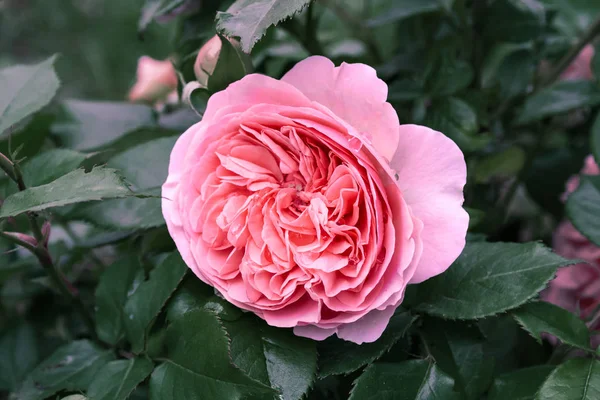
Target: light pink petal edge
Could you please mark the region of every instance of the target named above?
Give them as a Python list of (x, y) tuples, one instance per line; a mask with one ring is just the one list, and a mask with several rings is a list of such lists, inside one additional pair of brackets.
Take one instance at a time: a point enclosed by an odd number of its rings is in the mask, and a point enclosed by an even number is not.
[(462, 206), (464, 200), (463, 188), (466, 183), (466, 165), (463, 154), (456, 144), (441, 133), (426, 127), (415, 125), (401, 125), (398, 149), (391, 162), (391, 168), (395, 170), (398, 176), (398, 184), (403, 194), (404, 199), (415, 216), (423, 222), (421, 237), (423, 244), (422, 256), (410, 283), (418, 283), (444, 272), (461, 253), (465, 245), (469, 216)]

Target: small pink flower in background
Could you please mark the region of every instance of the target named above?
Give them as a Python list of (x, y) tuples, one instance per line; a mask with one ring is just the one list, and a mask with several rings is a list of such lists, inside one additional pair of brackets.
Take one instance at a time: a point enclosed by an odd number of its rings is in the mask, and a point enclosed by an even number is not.
[(321, 340), (333, 334), (356, 343), (375, 341), (381, 335), (402, 299), (407, 284), (419, 283), (445, 271), (464, 249), (469, 216), (462, 207), (466, 172), (465, 158), (455, 143), (439, 132), (418, 125), (400, 125), (395, 110), (387, 101), (387, 86), (369, 65), (344, 63), (337, 68), (325, 57), (311, 57), (298, 64), (280, 80), (257, 74), (248, 75), (210, 98), (202, 121), (188, 129), (178, 140), (171, 154), (168, 179), (163, 186), (163, 212), (169, 231), (186, 263), (201, 280), (212, 286), (230, 302), (263, 318), (270, 326), (293, 327), (295, 334)]
[[(587, 318), (591, 316), (591, 312), (600, 304), (600, 248), (592, 243), (580, 233), (576, 229), (569, 221), (562, 221), (554, 233), (553, 246), (556, 253), (566, 258), (586, 260), (590, 264), (582, 263), (560, 269), (556, 277), (542, 295), (543, 299), (573, 312), (579, 311), (582, 318)], [(586, 158), (581, 174), (588, 175), (599, 175), (600, 170), (591, 155)], [(566, 192), (563, 196), (563, 201), (571, 193), (577, 189), (580, 179), (578, 175), (569, 179), (566, 185)]]
[(561, 75), (561, 80), (589, 80), (593, 79), (593, 74), (591, 66), (591, 63), (595, 53), (593, 45), (587, 44), (581, 51), (574, 61), (565, 70)]
[(154, 104), (168, 101), (173, 99), (173, 94), (177, 95), (176, 91), (178, 83), (176, 72), (170, 60), (156, 60), (148, 56), (141, 56), (138, 62), (137, 71), (137, 81), (130, 91), (128, 95), (129, 100), (133, 102), (144, 102)]

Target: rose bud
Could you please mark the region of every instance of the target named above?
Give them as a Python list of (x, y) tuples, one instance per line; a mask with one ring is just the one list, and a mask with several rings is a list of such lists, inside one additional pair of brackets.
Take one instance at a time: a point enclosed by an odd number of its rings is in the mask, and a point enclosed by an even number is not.
[(194, 72), (197, 80), (203, 87), (207, 87), (209, 78), (213, 73), (218, 60), (222, 45), (221, 40), (218, 35), (215, 35), (202, 46), (196, 58), (194, 66)]
[(144, 102), (153, 104), (162, 102), (172, 97), (173, 92), (176, 92), (178, 81), (175, 70), (170, 60), (159, 61), (147, 56), (143, 56), (138, 60), (137, 73), (137, 81), (130, 91), (128, 97), (131, 102)]
[[(591, 242), (584, 236), (568, 221), (562, 221), (553, 234), (553, 246), (556, 253), (568, 259), (578, 259), (587, 261), (589, 263), (581, 263), (559, 269), (555, 279), (551, 281), (549, 286), (542, 294), (543, 299), (573, 312), (580, 311), (581, 318), (588, 318), (600, 303), (600, 248)], [(600, 170), (591, 155), (586, 158), (582, 174), (589, 175), (600, 175)], [(563, 196), (563, 201), (578, 188), (580, 179), (578, 175), (569, 179), (566, 185), (566, 192)]]
[(456, 144), (441, 133), (418, 125), (400, 125), (395, 109), (386, 102), (388, 87), (370, 66), (344, 63), (337, 68), (328, 58), (315, 56), (300, 62), (280, 80), (252, 73), (210, 97), (202, 120), (183, 133), (172, 150), (167, 179), (162, 188), (162, 210), (171, 235), (184, 261), (199, 279), (214, 287), (226, 300), (243, 309), (251, 311), (274, 327), (294, 327), (294, 334), (320, 340), (332, 335), (357, 343), (372, 342), (379, 338), (402, 299), (408, 284), (421, 282), (444, 272), (464, 249), (469, 217), (462, 207), (466, 172), (465, 158)]

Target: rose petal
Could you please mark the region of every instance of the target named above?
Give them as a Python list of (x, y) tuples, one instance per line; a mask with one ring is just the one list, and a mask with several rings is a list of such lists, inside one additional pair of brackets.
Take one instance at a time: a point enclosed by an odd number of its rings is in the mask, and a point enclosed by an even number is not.
[(379, 153), (389, 161), (392, 157), (398, 144), (398, 130), (399, 122), (397, 114), (391, 105), (386, 102), (388, 90), (387, 84), (376, 76), (376, 72), (372, 67), (362, 64), (350, 64), (342, 63), (338, 68), (327, 58), (319, 56), (312, 56), (295, 65), (282, 79), (296, 87), (310, 99), (324, 105), (370, 140)]
[(420, 236), (423, 242), (423, 254), (410, 283), (419, 283), (445, 271), (464, 249), (469, 218), (463, 207), (463, 188), (466, 182), (466, 166), (462, 152), (454, 142), (442, 134), (426, 127), (415, 125), (400, 125), (400, 140), (397, 152), (392, 160), (391, 165), (398, 175), (398, 184), (403, 194), (404, 199), (413, 213), (424, 225)]

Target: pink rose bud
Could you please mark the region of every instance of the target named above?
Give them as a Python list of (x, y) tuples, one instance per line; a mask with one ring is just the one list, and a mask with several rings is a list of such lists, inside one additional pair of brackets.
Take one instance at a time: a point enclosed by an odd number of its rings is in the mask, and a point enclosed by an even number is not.
[(194, 66), (194, 72), (197, 80), (203, 87), (207, 87), (209, 77), (213, 74), (220, 54), (222, 43), (218, 35), (215, 35), (202, 46), (197, 56)]
[(5, 232), (6, 235), (22, 241), (32, 245), (33, 246), (37, 246), (37, 240), (33, 237), (29, 235), (23, 233), (17, 232)]
[(159, 61), (147, 56), (143, 56), (138, 60), (137, 75), (137, 81), (130, 91), (128, 97), (131, 102), (144, 102), (153, 104), (165, 100), (177, 89), (178, 81), (175, 70), (170, 60)]
[[(557, 254), (569, 259), (581, 259), (590, 263), (582, 263), (559, 269), (556, 277), (542, 295), (543, 299), (573, 312), (580, 311), (582, 318), (588, 318), (592, 312), (600, 303), (600, 248), (592, 243), (580, 233), (576, 229), (569, 221), (564, 221), (559, 224), (553, 236), (553, 247)], [(600, 175), (600, 170), (591, 155), (586, 158), (582, 174), (589, 175)], [(576, 190), (579, 184), (579, 177), (575, 176), (569, 179), (566, 185), (566, 192), (563, 196), (564, 201), (570, 193)]]
[(162, 188), (162, 210), (170, 233), (184, 261), (199, 279), (214, 287), (224, 298), (240, 308), (253, 312), (274, 327), (293, 327), (296, 335), (322, 340), (332, 335), (357, 343), (372, 342), (379, 338), (402, 299), (408, 284), (422, 282), (445, 271), (464, 249), (469, 217), (462, 207), (466, 172), (465, 158), (456, 144), (441, 133), (418, 125), (400, 125), (395, 109), (386, 101), (388, 88), (369, 65), (344, 63), (337, 68), (328, 58), (313, 56), (299, 63), (280, 80), (253, 73), (211, 96), (202, 120), (188, 129), (177, 141), (171, 153), (168, 177)]
[(593, 45), (589, 44), (583, 48), (579, 54), (571, 64), (565, 70), (561, 75), (561, 80), (589, 80), (593, 79), (593, 74), (591, 65), (595, 52)]
[(44, 246), (47, 247), (51, 231), (51, 225), (49, 221), (45, 221), (43, 225), (42, 226), (41, 230), (44, 240)]

